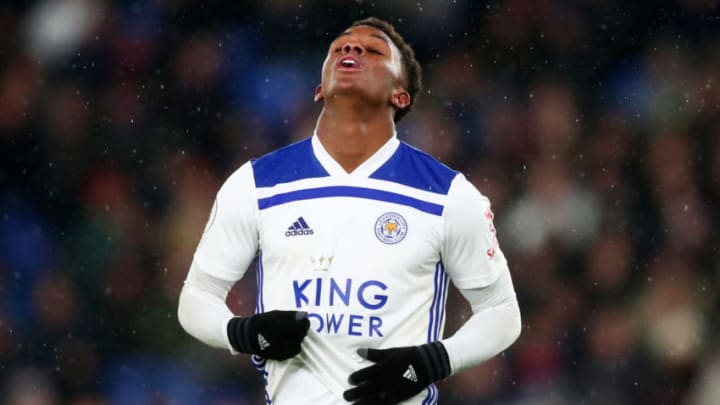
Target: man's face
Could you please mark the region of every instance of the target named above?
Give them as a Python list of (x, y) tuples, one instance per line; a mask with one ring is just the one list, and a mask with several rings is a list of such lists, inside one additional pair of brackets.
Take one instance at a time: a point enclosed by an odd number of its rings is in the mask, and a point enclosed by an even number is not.
[(326, 99), (345, 93), (352, 93), (364, 95), (366, 99), (386, 105), (393, 102), (393, 96), (402, 87), (402, 62), (400, 52), (396, 46), (384, 32), (374, 27), (361, 25), (349, 28), (335, 39), (330, 45), (322, 70), (322, 78), (321, 87), (316, 95), (316, 99)]

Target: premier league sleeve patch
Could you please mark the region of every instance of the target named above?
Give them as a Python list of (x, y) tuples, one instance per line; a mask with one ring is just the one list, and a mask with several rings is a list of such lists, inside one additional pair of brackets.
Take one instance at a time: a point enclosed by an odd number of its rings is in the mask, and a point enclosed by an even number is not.
[(405, 237), (407, 233), (407, 222), (400, 214), (392, 212), (382, 214), (375, 223), (375, 233), (377, 238), (382, 242), (386, 244), (396, 244), (402, 241)]

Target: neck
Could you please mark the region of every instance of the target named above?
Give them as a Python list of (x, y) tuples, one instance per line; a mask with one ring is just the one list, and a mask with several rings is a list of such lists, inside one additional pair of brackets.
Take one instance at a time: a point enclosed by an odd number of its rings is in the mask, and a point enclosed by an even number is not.
[(395, 134), (395, 126), (391, 115), (387, 113), (387, 108), (371, 111), (360, 108), (328, 108), (327, 103), (318, 117), (316, 129), (317, 135), (323, 146), (335, 161), (348, 173), (353, 171), (382, 147)]

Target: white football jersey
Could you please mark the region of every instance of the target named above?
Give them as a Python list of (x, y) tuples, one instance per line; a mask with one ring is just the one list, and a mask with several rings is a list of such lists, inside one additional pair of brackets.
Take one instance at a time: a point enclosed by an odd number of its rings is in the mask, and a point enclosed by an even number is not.
[[(230, 282), (240, 279), (253, 259), (258, 257), (257, 313), (278, 309), (306, 311), (312, 325), (297, 357), (282, 362), (252, 357), (265, 380), (267, 404), (342, 404), (350, 373), (371, 364), (355, 354), (358, 347), (387, 348), (422, 344), (442, 339), (445, 318), (445, 305), (449, 278), (460, 288), (473, 288), (491, 284), (508, 265), (497, 244), (489, 202), (463, 176), (394, 137), (352, 173), (346, 173), (314, 136), (247, 163), (231, 175), (219, 191), (205, 231), (193, 259), (201, 270)], [(411, 404), (436, 404), (439, 396), (434, 384), (406, 403)]]

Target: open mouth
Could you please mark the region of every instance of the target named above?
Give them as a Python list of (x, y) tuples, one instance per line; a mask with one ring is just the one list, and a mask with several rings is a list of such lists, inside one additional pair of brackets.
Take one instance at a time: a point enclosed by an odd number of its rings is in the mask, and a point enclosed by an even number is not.
[(359, 60), (352, 56), (348, 55), (339, 59), (336, 65), (340, 70), (347, 71), (359, 71), (361, 67)]

